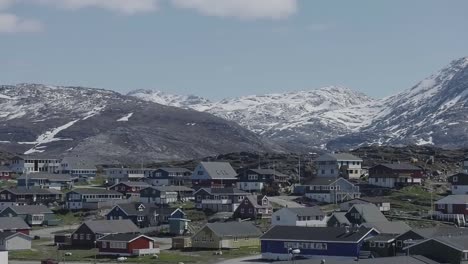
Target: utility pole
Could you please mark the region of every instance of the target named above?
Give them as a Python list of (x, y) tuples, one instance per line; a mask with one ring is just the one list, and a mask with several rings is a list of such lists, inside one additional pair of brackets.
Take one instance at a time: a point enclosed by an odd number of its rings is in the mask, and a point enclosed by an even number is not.
[(298, 169), (298, 181), (300, 186), (301, 182), (301, 157), (299, 153), (298, 159), (299, 157), (298, 164), (299, 168)]

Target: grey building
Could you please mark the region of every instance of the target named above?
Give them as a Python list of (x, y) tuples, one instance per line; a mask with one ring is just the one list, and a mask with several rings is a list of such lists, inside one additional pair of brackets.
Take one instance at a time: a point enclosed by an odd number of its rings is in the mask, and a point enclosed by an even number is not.
[(57, 225), (60, 221), (56, 217), (54, 213), (47, 207), (43, 205), (24, 205), (22, 206), (9, 206), (4, 209), (0, 212), (0, 217), (20, 217), (26, 221), (30, 226), (37, 225)]
[(32, 239), (31, 237), (25, 234), (17, 232), (5, 231), (4, 232), (0, 232), (0, 251), (10, 251), (25, 250), (29, 250), (31, 249), (31, 245)]

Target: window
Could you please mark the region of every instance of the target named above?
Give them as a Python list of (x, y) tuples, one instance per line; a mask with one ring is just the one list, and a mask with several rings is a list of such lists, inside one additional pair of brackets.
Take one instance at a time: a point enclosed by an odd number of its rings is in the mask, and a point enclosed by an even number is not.
[(453, 176), (452, 181), (454, 182), (458, 182), (458, 176)]
[(109, 246), (110, 248), (119, 249), (126, 249), (127, 247), (126, 248), (126, 243), (124, 242), (110, 242), (110, 246)]
[(325, 174), (325, 170), (321, 170), (321, 174)]
[(372, 247), (376, 247), (376, 243), (373, 241), (371, 241), (369, 246)]
[(278, 216), (280, 215), (276, 216), (276, 220), (279, 221), (280, 221), (280, 216)]
[(396, 242), (396, 246), (400, 248), (403, 247), (403, 244), (401, 240), (399, 240)]
[(437, 205), (438, 209), (445, 209), (445, 205), (443, 204), (439, 204)]
[(385, 248), (385, 243), (383, 242), (379, 242), (378, 244), (379, 248)]
[(334, 174), (334, 169), (331, 169), (331, 174)]
[(78, 239), (83, 240), (84, 240), (84, 234), (79, 234), (79, 236), (80, 238)]
[(77, 240), (78, 238), (78, 234), (73, 234), (73, 239)]
[(91, 235), (90, 234), (86, 234), (86, 240), (91, 240)]
[(107, 246), (107, 242), (103, 241), (101, 244), (102, 249), (103, 248), (106, 248)]
[(244, 208), (241, 208), (240, 211), (240, 213), (244, 213)]

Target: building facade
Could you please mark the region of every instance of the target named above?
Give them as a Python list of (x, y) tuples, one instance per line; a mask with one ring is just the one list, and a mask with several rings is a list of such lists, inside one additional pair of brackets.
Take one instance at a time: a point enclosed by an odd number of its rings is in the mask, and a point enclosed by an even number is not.
[(359, 179), (362, 173), (362, 164), (363, 160), (358, 157), (348, 153), (334, 153), (330, 154), (326, 154), (319, 157), (315, 160), (317, 171), (317, 177), (327, 177), (336, 178), (341, 177), (349, 179)]
[(359, 198), (361, 194), (358, 187), (349, 181), (343, 178), (336, 179), (325, 177), (319, 177), (311, 181), (307, 186), (305, 192), (305, 196), (310, 199), (320, 202), (327, 203), (338, 203), (354, 199)]
[(83, 189), (76, 189), (71, 191), (66, 194), (65, 204), (67, 209), (72, 210), (77, 210), (86, 209), (90, 210), (94, 209), (98, 209), (105, 206), (110, 207), (120, 203), (125, 203), (126, 201), (121, 193), (116, 191), (103, 189), (81, 188)]
[(250, 169), (244, 171), (239, 174), (239, 181), (237, 184), (237, 188), (248, 192), (261, 192), (264, 188), (268, 187), (279, 188), (286, 186), (288, 183), (288, 176), (275, 170), (271, 169)]
[(11, 169), (16, 173), (31, 173), (38, 172), (59, 173), (60, 171), (60, 164), (61, 160), (58, 158), (50, 157), (28, 156), (17, 156), (12, 159)]
[(192, 175), (192, 184), (194, 189), (203, 188), (228, 188), (235, 187), (238, 180), (236, 171), (232, 167), (229, 163), (225, 162), (200, 162), (194, 171)]
[(195, 201), (197, 209), (208, 210), (215, 212), (234, 212), (240, 204), (249, 193), (239, 190), (235, 188), (203, 188), (194, 192)]
[(390, 164), (380, 164), (373, 167), (369, 169), (369, 178), (368, 180), (369, 184), (382, 187), (391, 188), (395, 188), (407, 186), (412, 185), (421, 185), (424, 174), (422, 169), (413, 165), (409, 164), (401, 163), (394, 163)]

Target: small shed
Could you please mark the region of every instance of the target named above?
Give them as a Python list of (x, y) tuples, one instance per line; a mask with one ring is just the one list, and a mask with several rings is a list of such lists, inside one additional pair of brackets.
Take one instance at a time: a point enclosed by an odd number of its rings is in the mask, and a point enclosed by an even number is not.
[(184, 249), (191, 248), (192, 246), (192, 241), (191, 237), (176, 237), (172, 238), (172, 249)]

